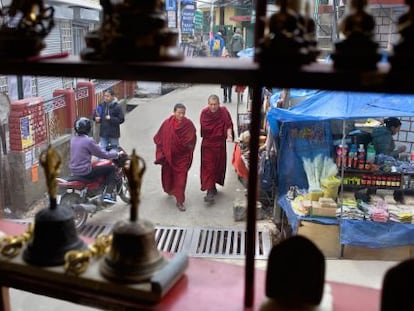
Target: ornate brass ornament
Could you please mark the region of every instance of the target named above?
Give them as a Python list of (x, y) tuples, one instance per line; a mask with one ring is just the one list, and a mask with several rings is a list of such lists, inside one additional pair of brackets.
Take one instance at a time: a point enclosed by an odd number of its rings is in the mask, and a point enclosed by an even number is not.
[(6, 257), (10, 257), (11, 258), (17, 256), (25, 245), (31, 238), (33, 235), (33, 224), (28, 224), (26, 231), (22, 234), (18, 236), (8, 236), (4, 237), (1, 241), (2, 246), (1, 247), (1, 254)]
[(125, 174), (128, 179), (131, 196), (130, 218), (129, 221), (120, 221), (115, 224), (112, 234), (112, 243), (109, 252), (102, 260), (100, 266), (100, 272), (104, 277), (114, 281), (128, 283), (147, 282), (154, 274), (165, 266), (167, 262), (158, 250), (155, 241), (155, 230), (153, 224), (147, 220), (138, 220), (138, 213), (143, 175), (146, 169), (145, 161), (141, 157), (137, 155), (134, 149), (130, 158), (124, 165)]
[(305, 1), (304, 9), (302, 10), (300, 0), (279, 0), (278, 3), (280, 7), (279, 11), (271, 15), (267, 22), (267, 27), (268, 33), (260, 43), (257, 52), (258, 60), (267, 66), (273, 64), (279, 67), (287, 67), (297, 69), (302, 65), (311, 63), (315, 61), (320, 52), (316, 46), (316, 25), (310, 14), (309, 1)]
[(0, 30), (0, 56), (12, 58), (21, 58), (38, 55), (45, 46), (43, 39), (49, 34), (54, 25), (54, 9), (52, 6), (46, 7), (42, 0), (13, 0), (10, 6), (6, 6), (0, 10), (1, 27)]
[(403, 14), (398, 18), (397, 29), (400, 35), (400, 39), (394, 46), (393, 51), (390, 57), (389, 57), (392, 68), (391, 69), (391, 75), (390, 80), (394, 80), (397, 85), (401, 85), (401, 82), (406, 83), (406, 79), (402, 79), (397, 76), (397, 80), (394, 72), (403, 71), (412, 71), (414, 68), (414, 55), (413, 51), (414, 47), (414, 0), (405, 0), (405, 4), (409, 7), (407, 12)]
[(352, 70), (356, 71), (369, 70), (375, 70), (377, 66), (377, 62), (380, 60), (381, 56), (379, 52), (379, 45), (374, 40), (375, 19), (372, 15), (366, 12), (367, 0), (351, 0), (349, 3), (349, 11), (339, 23), (339, 30), (345, 37), (345, 39), (335, 44), (335, 51), (332, 56), (334, 63), (334, 68), (342, 70)]
[(87, 47), (81, 53), (82, 58), (88, 60), (100, 60), (105, 59), (127, 61), (144, 61), (179, 60), (183, 59), (184, 55), (177, 45), (178, 35), (178, 31), (171, 29), (167, 27), (167, 19), (163, 1), (157, 0), (134, 1), (126, 0), (120, 1), (100, 0), (103, 10), (103, 18), (101, 26), (97, 31), (93, 31), (86, 35), (85, 39)]
[(77, 275), (81, 274), (86, 271), (90, 262), (93, 258), (98, 258), (107, 253), (112, 241), (112, 235), (99, 235), (96, 239), (94, 243), (85, 250), (74, 250), (70, 251), (65, 254), (65, 263), (64, 267), (66, 273), (70, 274)]
[(57, 186), (56, 177), (58, 176), (61, 163), (61, 157), (58, 152), (49, 145), (47, 149), (41, 152), (40, 157), (40, 164), (43, 166), (49, 195), (50, 206), (40, 211), (35, 215), (33, 239), (28, 244), (23, 253), (23, 259), (32, 264), (42, 266), (52, 266), (64, 264), (64, 256), (67, 251), (74, 250), (84, 249), (86, 246), (82, 240), (78, 238), (73, 218), (73, 210), (70, 208), (59, 207), (56, 202)]

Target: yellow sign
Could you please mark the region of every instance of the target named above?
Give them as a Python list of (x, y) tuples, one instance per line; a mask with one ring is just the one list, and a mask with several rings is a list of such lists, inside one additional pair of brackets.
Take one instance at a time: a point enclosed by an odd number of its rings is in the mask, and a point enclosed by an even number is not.
[(24, 149), (34, 145), (33, 128), (32, 130), (31, 121), (31, 116), (27, 116), (20, 119), (20, 130), (21, 134), (22, 148)]

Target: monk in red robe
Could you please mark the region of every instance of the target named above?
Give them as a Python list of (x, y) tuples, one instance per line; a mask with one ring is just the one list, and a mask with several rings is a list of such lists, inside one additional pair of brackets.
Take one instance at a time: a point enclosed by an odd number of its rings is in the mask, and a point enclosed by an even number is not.
[(185, 211), (184, 203), (185, 199), (185, 192), (188, 172), (191, 166), (193, 158), (193, 153), (196, 143), (196, 130), (192, 121), (185, 117), (186, 107), (182, 104), (176, 104), (174, 107), (173, 115), (164, 121), (154, 137), (154, 142), (156, 145), (156, 158), (154, 163), (162, 166), (161, 174), (163, 190), (170, 195), (174, 195), (176, 199), (176, 205), (180, 211)]
[(200, 174), (201, 182), (201, 191), (207, 190), (207, 194), (204, 199), (205, 202), (214, 202), (214, 198), (217, 193), (216, 184), (223, 186), (224, 184), (227, 160), (226, 141), (232, 142), (234, 135), (232, 117), (225, 107), (220, 106), (220, 101), (218, 95), (210, 95), (208, 99), (208, 106), (202, 110), (200, 117), (202, 143), (201, 146), (201, 170)]

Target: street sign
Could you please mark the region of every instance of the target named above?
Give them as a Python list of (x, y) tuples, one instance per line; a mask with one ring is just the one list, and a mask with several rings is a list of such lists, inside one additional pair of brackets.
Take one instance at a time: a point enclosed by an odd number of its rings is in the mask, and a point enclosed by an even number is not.
[(200, 10), (196, 10), (194, 13), (194, 25), (195, 29), (199, 29), (198, 30), (202, 29), (204, 23), (203, 12)]
[(256, 11), (254, 10), (252, 10), (251, 15), (251, 21), (250, 19), (252, 25), (253, 24), (256, 22)]
[(181, 32), (184, 33), (193, 33), (194, 29), (194, 15), (195, 11), (192, 7), (188, 6), (184, 8), (181, 13)]
[(177, 9), (176, 0), (166, 0), (165, 3), (166, 12), (167, 11), (176, 11)]

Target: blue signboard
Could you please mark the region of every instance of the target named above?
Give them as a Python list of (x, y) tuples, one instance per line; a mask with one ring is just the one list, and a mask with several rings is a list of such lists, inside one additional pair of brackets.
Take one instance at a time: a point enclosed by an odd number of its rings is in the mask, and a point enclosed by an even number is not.
[(182, 33), (193, 33), (194, 31), (194, 17), (195, 13), (194, 12), (194, 8), (185, 8), (182, 10), (181, 17), (181, 29)]
[(175, 11), (177, 8), (176, 1), (178, 0), (165, 0), (165, 5), (166, 11)]

